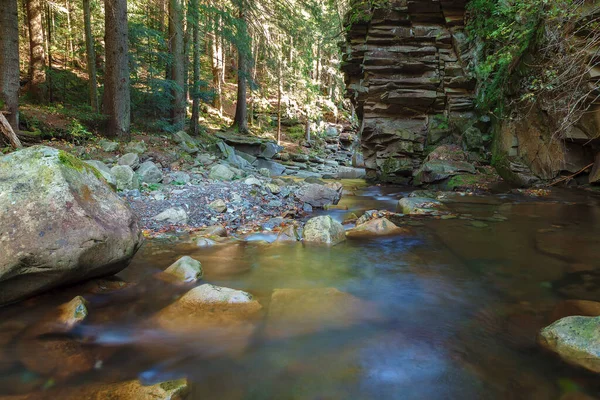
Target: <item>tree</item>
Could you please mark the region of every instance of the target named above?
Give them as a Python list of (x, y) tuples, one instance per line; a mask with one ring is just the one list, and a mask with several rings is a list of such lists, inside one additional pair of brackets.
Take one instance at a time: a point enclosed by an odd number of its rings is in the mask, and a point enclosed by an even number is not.
[(247, 9), (246, 0), (238, 0), (239, 16), (239, 22), (237, 43), (238, 59), (238, 76), (237, 99), (236, 108), (233, 126), (241, 133), (248, 133), (247, 108), (247, 86), (249, 71), (249, 50), (247, 22)]
[(169, 0), (169, 33), (171, 58), (170, 79), (176, 84), (171, 91), (172, 97), (172, 107), (171, 111), (172, 123), (177, 129), (183, 128), (185, 121), (186, 114), (185, 93), (185, 66), (184, 33), (184, 13), (182, 0)]
[(108, 136), (129, 137), (130, 121), (130, 82), (128, 60), (128, 35), (127, 0), (105, 0), (105, 23), (106, 61), (104, 103), (104, 112), (108, 117)]
[(199, 105), (200, 99), (199, 95), (200, 87), (200, 41), (199, 28), (200, 30), (199, 21), (199, 7), (198, 0), (190, 0), (189, 14), (191, 15), (191, 21), (193, 32), (193, 36), (192, 40), (193, 44), (193, 69), (192, 108), (191, 131), (192, 135), (199, 135), (199, 130), (198, 120), (199, 118)]
[(41, 101), (45, 98), (42, 87), (46, 80), (46, 70), (43, 27), (43, 22), (42, 15), (43, 9), (41, 0), (27, 0), (26, 3), (30, 46), (29, 81), (29, 86), (30, 92), (36, 101)]
[(94, 112), (99, 113), (97, 84), (96, 63), (96, 59), (94, 43), (94, 38), (92, 34), (90, 4), (90, 0), (83, 0), (84, 27), (85, 33), (87, 64), (88, 75), (89, 77), (90, 104)]
[(13, 129), (17, 132), (19, 123), (18, 108), (19, 72), (19, 39), (17, 5), (17, 0), (0, 0), (0, 108), (7, 113), (6, 117)]

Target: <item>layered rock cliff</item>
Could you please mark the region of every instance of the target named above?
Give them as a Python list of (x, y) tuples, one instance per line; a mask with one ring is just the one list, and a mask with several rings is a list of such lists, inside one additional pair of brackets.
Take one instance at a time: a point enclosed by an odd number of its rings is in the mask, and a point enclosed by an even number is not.
[(350, 26), (345, 45), (343, 68), (346, 78), (348, 96), (352, 101), (362, 125), (362, 146), (369, 178), (392, 182), (408, 182), (427, 154), (427, 148), (442, 142), (451, 134), (450, 125), (462, 126), (461, 121), (473, 119), (475, 79), (468, 74), (466, 67), (469, 61), (469, 52), (465, 45), (464, 22), (466, 0), (394, 0), (372, 8), (355, 4), (348, 22)]

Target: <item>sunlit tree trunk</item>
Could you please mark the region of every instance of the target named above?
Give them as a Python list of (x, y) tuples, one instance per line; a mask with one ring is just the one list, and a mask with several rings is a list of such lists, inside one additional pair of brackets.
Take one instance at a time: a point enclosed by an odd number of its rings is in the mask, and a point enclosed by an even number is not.
[(86, 53), (87, 67), (89, 78), (89, 88), (90, 104), (93, 111), (97, 113), (99, 112), (98, 99), (97, 83), (96, 64), (96, 60), (94, 44), (94, 39), (92, 34), (91, 23), (90, 0), (83, 0), (84, 25), (86, 46)]
[(222, 57), (219, 44), (220, 41), (217, 35), (217, 29), (218, 20), (215, 18), (214, 25), (214, 32), (210, 42), (210, 54), (213, 83), (213, 88), (215, 92), (213, 100), (213, 106), (218, 110), (220, 115), (222, 112), (222, 74), (221, 59)]
[(172, 124), (179, 129), (183, 128), (186, 114), (185, 99), (185, 66), (184, 57), (185, 53), (184, 48), (184, 28), (183, 5), (182, 0), (169, 0), (169, 26), (170, 48), (172, 58), (170, 72), (170, 78), (176, 86), (172, 91), (172, 105), (171, 114)]
[(281, 142), (281, 129), (282, 109), (281, 105), (282, 97), (282, 71), (281, 60), (279, 60), (278, 65), (278, 91), (277, 114), (278, 115), (277, 122), (278, 123), (277, 130), (277, 143), (280, 144)]
[(130, 82), (128, 62), (128, 39), (127, 6), (127, 0), (105, 0), (105, 30), (106, 64), (105, 81), (104, 112), (108, 117), (108, 136), (129, 137), (130, 123)]
[(250, 48), (249, 44), (241, 43), (245, 40), (248, 40), (247, 23), (247, 13), (245, 0), (239, 0), (239, 17), (242, 22), (242, 26), (245, 30), (242, 36), (238, 38), (238, 80), (237, 99), (235, 116), (234, 119), (234, 127), (241, 133), (248, 133), (247, 110), (247, 86), (249, 70), (248, 66), (249, 62), (249, 57), (247, 48)]
[(193, 99), (192, 108), (191, 131), (192, 135), (199, 135), (199, 105), (200, 101), (199, 96), (200, 66), (200, 58), (199, 11), (198, 6), (199, 8), (198, 0), (191, 0), (189, 13), (192, 13), (193, 45), (193, 82), (192, 97)]
[(19, 38), (17, 8), (17, 0), (0, 0), (0, 108), (7, 113), (6, 117), (13, 130), (17, 131), (19, 122), (18, 109), (19, 71)]
[(42, 86), (46, 80), (46, 58), (44, 46), (43, 21), (42, 15), (43, 7), (41, 0), (26, 0), (30, 50), (29, 77), (29, 87), (32, 97), (37, 101), (44, 101), (44, 96)]

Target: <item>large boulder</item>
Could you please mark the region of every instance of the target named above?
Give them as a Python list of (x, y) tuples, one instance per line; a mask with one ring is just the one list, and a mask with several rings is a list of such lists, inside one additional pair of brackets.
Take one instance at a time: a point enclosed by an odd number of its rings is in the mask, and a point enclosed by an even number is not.
[(304, 242), (313, 243), (332, 245), (335, 245), (346, 240), (346, 237), (344, 227), (338, 222), (334, 220), (329, 216), (320, 216), (310, 219), (305, 225), (303, 233)]
[(96, 160), (87, 160), (86, 163), (91, 166), (97, 169), (98, 171), (107, 182), (114, 188), (116, 188), (116, 183), (117, 185), (116, 179), (107, 165), (100, 161)]
[(600, 317), (571, 316), (559, 320), (547, 327), (541, 330), (538, 340), (541, 345), (551, 351), (555, 352), (564, 360), (572, 364), (580, 366), (594, 372), (600, 373)]
[(0, 280), (0, 305), (13, 302), (54, 287), (96, 277), (114, 274), (126, 267), (142, 242), (142, 236), (136, 218), (128, 206), (105, 182), (98, 171), (74, 157), (62, 151), (44, 146), (35, 146), (8, 155), (0, 159)]
[(309, 204), (313, 207), (322, 208), (328, 205), (335, 205), (339, 203), (343, 189), (340, 187), (331, 187), (319, 184), (306, 184), (299, 189), (296, 195), (299, 200)]
[(467, 156), (460, 147), (453, 145), (442, 145), (429, 154), (422, 166), (414, 173), (414, 184), (418, 185), (437, 182), (462, 173), (474, 174), (477, 172), (474, 165), (467, 161)]

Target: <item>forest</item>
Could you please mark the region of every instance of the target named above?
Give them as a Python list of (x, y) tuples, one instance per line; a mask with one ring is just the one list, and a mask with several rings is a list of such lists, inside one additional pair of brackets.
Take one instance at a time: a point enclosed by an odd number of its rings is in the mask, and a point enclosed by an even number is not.
[(250, 0), (215, 1), (192, 0), (104, 1), (83, 1), (3, 0), (1, 9), (0, 70), (1, 102), (14, 129), (34, 132), (36, 123), (24, 113), (19, 125), (18, 102), (23, 106), (61, 114), (72, 120), (71, 129), (75, 134), (94, 130), (102, 136), (128, 138), (132, 130), (167, 133), (185, 129), (195, 136), (206, 130), (206, 116), (241, 133), (265, 130), (280, 136), (282, 119), (291, 120), (309, 127), (327, 114), (337, 119), (343, 103), (343, 79), (339, 71), (340, 55), (338, 43), (343, 38), (343, 19), (348, 5), (346, 1), (328, 0), (301, 1), (289, 0), (258, 1)]

